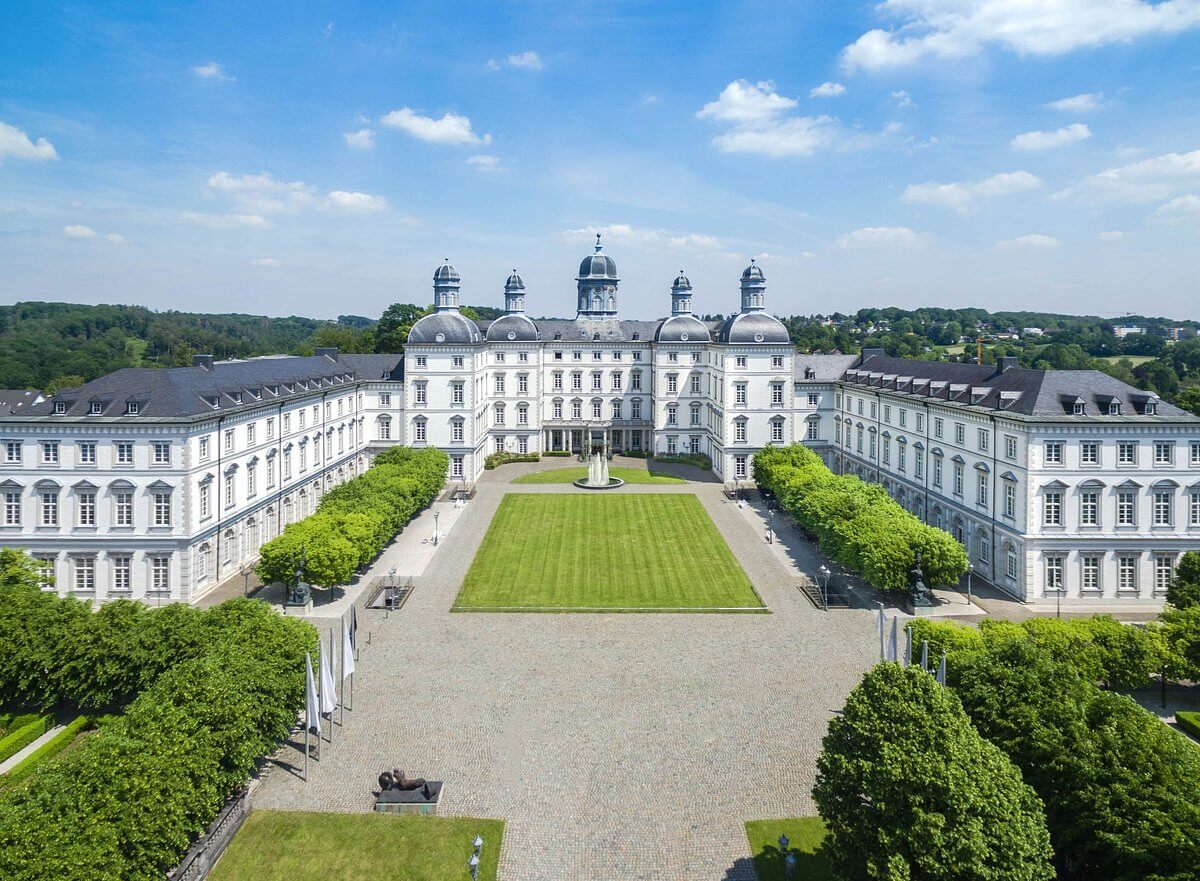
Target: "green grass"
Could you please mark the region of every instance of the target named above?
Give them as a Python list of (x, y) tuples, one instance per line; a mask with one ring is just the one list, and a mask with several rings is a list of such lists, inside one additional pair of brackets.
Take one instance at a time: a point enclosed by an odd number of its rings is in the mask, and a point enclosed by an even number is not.
[(778, 843), (781, 834), (786, 834), (789, 840), (789, 848), (797, 857), (794, 879), (806, 881), (833, 881), (834, 877), (830, 863), (819, 849), (827, 834), (821, 817), (802, 817), (777, 820), (747, 821), (745, 826), (759, 881), (781, 881), (785, 878), (783, 856)]
[(1179, 711), (1175, 714), (1178, 727), (1200, 742), (1200, 712), (1192, 711)]
[[(588, 466), (566, 467), (533, 472), (516, 478), (511, 482), (525, 484), (569, 484), (588, 476)], [(609, 470), (610, 477), (618, 478), (630, 484), (682, 484), (687, 482), (682, 478), (665, 473), (636, 468), (616, 467)]]
[(370, 878), (391, 881), (464, 881), (471, 878), (467, 864), (476, 834), (485, 839), (478, 878), (488, 881), (495, 880), (504, 821), (438, 817), (319, 813), (256, 810), (251, 813), (211, 873), (209, 881), (365, 881)]
[(566, 611), (763, 609), (761, 601), (699, 500), (691, 494), (619, 494), (509, 494), (504, 497), (455, 601), (454, 610)]
[(31, 775), (43, 764), (55, 758), (60, 758), (68, 754), (77, 747), (78, 742), (90, 735), (97, 720), (87, 716), (79, 716), (64, 727), (64, 729), (12, 768), (4, 775), (0, 775), (0, 789), (12, 788)]

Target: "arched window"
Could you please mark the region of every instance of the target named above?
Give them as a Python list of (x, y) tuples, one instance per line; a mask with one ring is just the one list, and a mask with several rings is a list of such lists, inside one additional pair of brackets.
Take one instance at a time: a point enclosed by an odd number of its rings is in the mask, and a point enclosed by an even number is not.
[(223, 565), (231, 565), (236, 559), (237, 543), (237, 534), (231, 527), (225, 531), (223, 538)]
[(391, 440), (391, 418), (386, 416), (381, 416), (378, 420), (378, 438), (381, 440)]
[(199, 585), (206, 583), (209, 577), (210, 569), (210, 559), (211, 549), (209, 544), (205, 542), (198, 547), (196, 553), (194, 562), (193, 575), (196, 584)]

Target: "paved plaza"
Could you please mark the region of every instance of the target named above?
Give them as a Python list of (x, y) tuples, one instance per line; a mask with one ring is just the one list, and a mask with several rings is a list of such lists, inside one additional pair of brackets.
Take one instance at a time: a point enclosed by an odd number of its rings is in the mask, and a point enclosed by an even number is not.
[[(303, 755), (286, 748), (256, 794), (255, 806), (305, 810), (369, 811), (377, 773), (393, 766), (447, 783), (440, 813), (506, 819), (500, 876), (507, 881), (578, 879), (753, 879), (743, 820), (815, 813), (810, 793), (825, 725), (878, 654), (871, 610), (816, 611), (796, 588), (797, 574), (816, 564), (801, 547), (786, 555), (767, 543), (752, 517), (725, 498), (718, 483), (624, 487), (617, 492), (695, 492), (773, 614), (594, 614), (450, 613), (449, 608), (504, 492), (584, 492), (559, 486), (513, 485), (508, 481), (529, 468), (490, 471), (447, 534), (430, 557), (431, 512), (424, 513), (379, 560), (371, 574), (385, 574), (393, 564), (416, 584), (413, 595), (399, 613), (362, 612), (363, 647), (352, 710), (306, 784), (295, 774)], [(690, 565), (683, 547), (678, 565)]]

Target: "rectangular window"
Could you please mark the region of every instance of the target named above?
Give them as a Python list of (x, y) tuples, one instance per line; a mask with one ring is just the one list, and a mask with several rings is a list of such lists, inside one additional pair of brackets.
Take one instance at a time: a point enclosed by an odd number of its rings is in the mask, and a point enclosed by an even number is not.
[(1063, 524), (1062, 513), (1062, 496), (1061, 492), (1054, 491), (1045, 493), (1043, 503), (1043, 508), (1044, 512), (1043, 523), (1046, 526), (1060, 526)]
[(95, 588), (95, 559), (91, 557), (77, 557), (73, 559), (74, 569), (74, 590), (78, 592), (93, 592)]
[(1174, 562), (1173, 558), (1164, 556), (1159, 556), (1154, 558), (1154, 588), (1156, 593), (1164, 595), (1171, 585), (1174, 575)]
[(129, 593), (132, 588), (132, 558), (128, 555), (117, 555), (110, 558), (112, 567), (112, 589), (114, 593)]
[(982, 507), (987, 507), (989, 503), (989, 474), (985, 472), (979, 472), (977, 475), (977, 504)]
[(667, 392), (674, 395), (677, 391), (677, 374), (672, 373), (666, 375), (667, 383)]
[(943, 438), (943, 420), (939, 417), (935, 417), (933, 421), (934, 425), (934, 436), (937, 438)]
[(578, 401), (572, 401), (572, 419), (582, 419), (582, 403)]
[(464, 403), (464, 383), (460, 382), (454, 382), (452, 385), (452, 404), (460, 405)]
[(735, 356), (735, 368), (740, 369), (746, 368), (747, 364), (747, 356)]
[(582, 374), (577, 372), (572, 374), (572, 390), (577, 391), (582, 391)]
[(96, 524), (96, 496), (94, 492), (80, 492), (77, 498), (77, 525), (85, 527), (94, 527)]
[(22, 445), (20, 441), (5, 441), (5, 462), (11, 464), (16, 463), (20, 463), (22, 459)]
[(1153, 524), (1157, 527), (1168, 527), (1173, 525), (1173, 491), (1156, 490), (1153, 494)]
[(960, 496), (964, 495), (964, 465), (956, 463), (954, 467), (954, 494)]
[(41, 493), (40, 518), (40, 525), (45, 526), (59, 526), (58, 509), (58, 495), (56, 491), (45, 491)]
[(78, 457), (78, 464), (83, 465), (93, 465), (97, 464), (96, 455), (96, 446), (95, 442), (81, 442), (77, 445)]
[(59, 462), (59, 443), (56, 441), (46, 441), (41, 443), (42, 457), (42, 464), (57, 465)]
[(983, 452), (989, 451), (989, 436), (987, 430), (982, 428), (977, 430), (977, 435), (978, 449)]
[(156, 556), (151, 558), (151, 590), (162, 592), (170, 590), (170, 558), (166, 556)]
[[(528, 374), (518, 374), (518, 394), (527, 394), (529, 389)], [(619, 387), (619, 374), (616, 374), (617, 378), (617, 383)]]
[(1094, 555), (1084, 555), (1081, 560), (1081, 589), (1086, 592), (1100, 592), (1101, 588), (1100, 576), (1101, 570), (1101, 557)]
[(602, 374), (599, 372), (592, 372), (592, 391), (602, 391)]
[(1157, 465), (1169, 465), (1173, 464), (1174, 454), (1174, 444), (1169, 442), (1160, 442), (1154, 442), (1154, 463)]
[(226, 429), (224, 433), (224, 450), (227, 452), (232, 451), (234, 447), (234, 429)]
[(933, 475), (932, 480), (935, 487), (942, 487), (942, 459), (938, 457), (933, 457)]
[(1191, 441), (1189, 444), (1189, 461), (1192, 466), (1200, 466), (1200, 441)]
[(1119, 442), (1117, 446), (1117, 461), (1119, 465), (1136, 465), (1137, 461), (1137, 444), (1133, 442)]
[(1193, 491), (1190, 495), (1190, 506), (1189, 525), (1195, 527), (1200, 527), (1200, 492)]
[(452, 442), (457, 443), (462, 443), (464, 439), (464, 423), (461, 421), (456, 421), (452, 423)]
[(1094, 491), (1087, 491), (1080, 494), (1080, 526), (1099, 526), (1099, 494)]
[(922, 449), (916, 449), (914, 453), (914, 478), (919, 481), (923, 479), (924, 475), (924, 457)]
[(1137, 569), (1138, 558), (1134, 556), (1120, 556), (1118, 560), (1118, 591), (1137, 591), (1138, 587)]
[[(247, 425), (247, 442), (249, 446), (253, 446), (256, 442), (256, 425), (253, 423)], [(340, 408), (340, 401), (339, 403), (339, 410)]]
[(957, 445), (961, 446), (965, 446), (965, 427), (961, 424), (955, 424), (955, 440)]
[(602, 418), (601, 401), (593, 401), (591, 409), (593, 419), (598, 419)]
[(907, 419), (907, 411), (903, 409), (899, 409), (899, 426), (902, 428), (906, 427)]
[(642, 418), (641, 413), (641, 399), (635, 399), (631, 401), (631, 419), (635, 420), (639, 420)]
[(133, 465), (133, 442), (117, 442), (115, 445), (115, 463), (118, 465)]
[(1006, 482), (1005, 491), (1005, 501), (1004, 516), (1011, 519), (1015, 519), (1016, 501), (1016, 486), (1010, 482)]
[(784, 402), (784, 387), (782, 383), (771, 383), (771, 400), (772, 406), (781, 406)]
[(735, 423), (735, 439), (737, 443), (745, 443), (747, 436), (747, 425), (745, 421), (739, 421)]
[(891, 419), (891, 406), (886, 403), (883, 407), (883, 421), (886, 423), (890, 423)]
[(167, 492), (156, 492), (154, 495), (154, 526), (170, 526), (171, 522), (171, 494)]
[(495, 387), (495, 393), (502, 396), (505, 392), (505, 374), (497, 372), (494, 377)]
[(1082, 465), (1100, 465), (1100, 446), (1099, 442), (1093, 441), (1086, 441), (1080, 443), (1080, 460)]
[[(199, 458), (203, 461), (208, 459), (210, 455), (209, 437), (205, 436), (200, 438), (199, 439)], [(285, 418), (285, 428), (286, 426), (286, 416)]]
[[(771, 439), (772, 443), (782, 443), (784, 438), (783, 437), (783, 421), (776, 420), (771, 423)], [(696, 425), (700, 421), (696, 418)], [(695, 415), (698, 417), (698, 410)]]
[(820, 399), (819, 394), (815, 393), (807, 393), (807, 402), (809, 407), (818, 407)]
[(464, 474), (463, 461), (464, 461), (463, 456), (451, 456), (451, 475), (455, 478), (462, 478)]
[(1006, 449), (1006, 458), (1010, 460), (1016, 460), (1017, 456), (1017, 438), (1010, 435), (1005, 437)]
[(1063, 454), (1063, 443), (1058, 441), (1047, 441), (1044, 446), (1045, 454), (1045, 463), (1048, 465), (1062, 465), (1064, 461)]
[(157, 465), (169, 465), (171, 462), (171, 444), (163, 442), (155, 442), (153, 445), (153, 462)]
[(747, 383), (735, 383), (735, 403), (739, 405), (745, 405), (747, 402)]
[(10, 526), (17, 526), (21, 525), (21, 510), (22, 506), (21, 495), (20, 491), (5, 491), (4, 496), (5, 518), (5, 525)]
[(598, 362), (602, 360), (602, 352), (598, 350), (593, 350), (592, 355), (593, 353), (593, 361)]
[(919, 414), (915, 414), (915, 428), (917, 432), (924, 432), (924, 414), (917, 413)]
[(253, 465), (247, 465), (247, 497), (254, 497), (257, 493), (257, 488), (256, 467)]
[(807, 440), (811, 441), (815, 441), (819, 440), (819, 423), (814, 420), (807, 422)]
[(1051, 556), (1046, 558), (1046, 591), (1049, 593), (1060, 593), (1063, 589), (1063, 558), (1060, 556)]
[(691, 394), (696, 395), (700, 393), (700, 388), (701, 382), (699, 374), (693, 374), (690, 379), (690, 388)]
[(1128, 491), (1123, 491), (1118, 493), (1117, 497), (1116, 512), (1116, 526), (1136, 526), (1136, 493)]
[(268, 417), (266, 420), (266, 439), (274, 439), (275, 421), (274, 417)]
[(746, 478), (747, 474), (747, 456), (735, 456), (735, 477), (740, 480)]

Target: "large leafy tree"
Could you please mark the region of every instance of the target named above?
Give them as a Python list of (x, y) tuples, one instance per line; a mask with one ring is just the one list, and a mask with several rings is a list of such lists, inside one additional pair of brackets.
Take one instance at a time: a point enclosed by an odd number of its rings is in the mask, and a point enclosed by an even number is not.
[(818, 763), (818, 779), (813, 795), (831, 834), (826, 845), (837, 875), (849, 881), (1034, 881), (1053, 877), (1050, 845), (1040, 800), (1003, 753), (976, 733), (955, 695), (922, 670), (888, 663), (877, 666), (850, 695), (842, 716), (832, 719)]
[(383, 313), (375, 329), (375, 351), (379, 353), (402, 353), (410, 330), (415, 322), (430, 312), (430, 308), (408, 303), (396, 303), (389, 306)]
[(1178, 609), (1183, 609), (1200, 606), (1200, 552), (1191, 551), (1183, 555), (1177, 566), (1172, 584), (1169, 586), (1166, 597), (1168, 603)]

